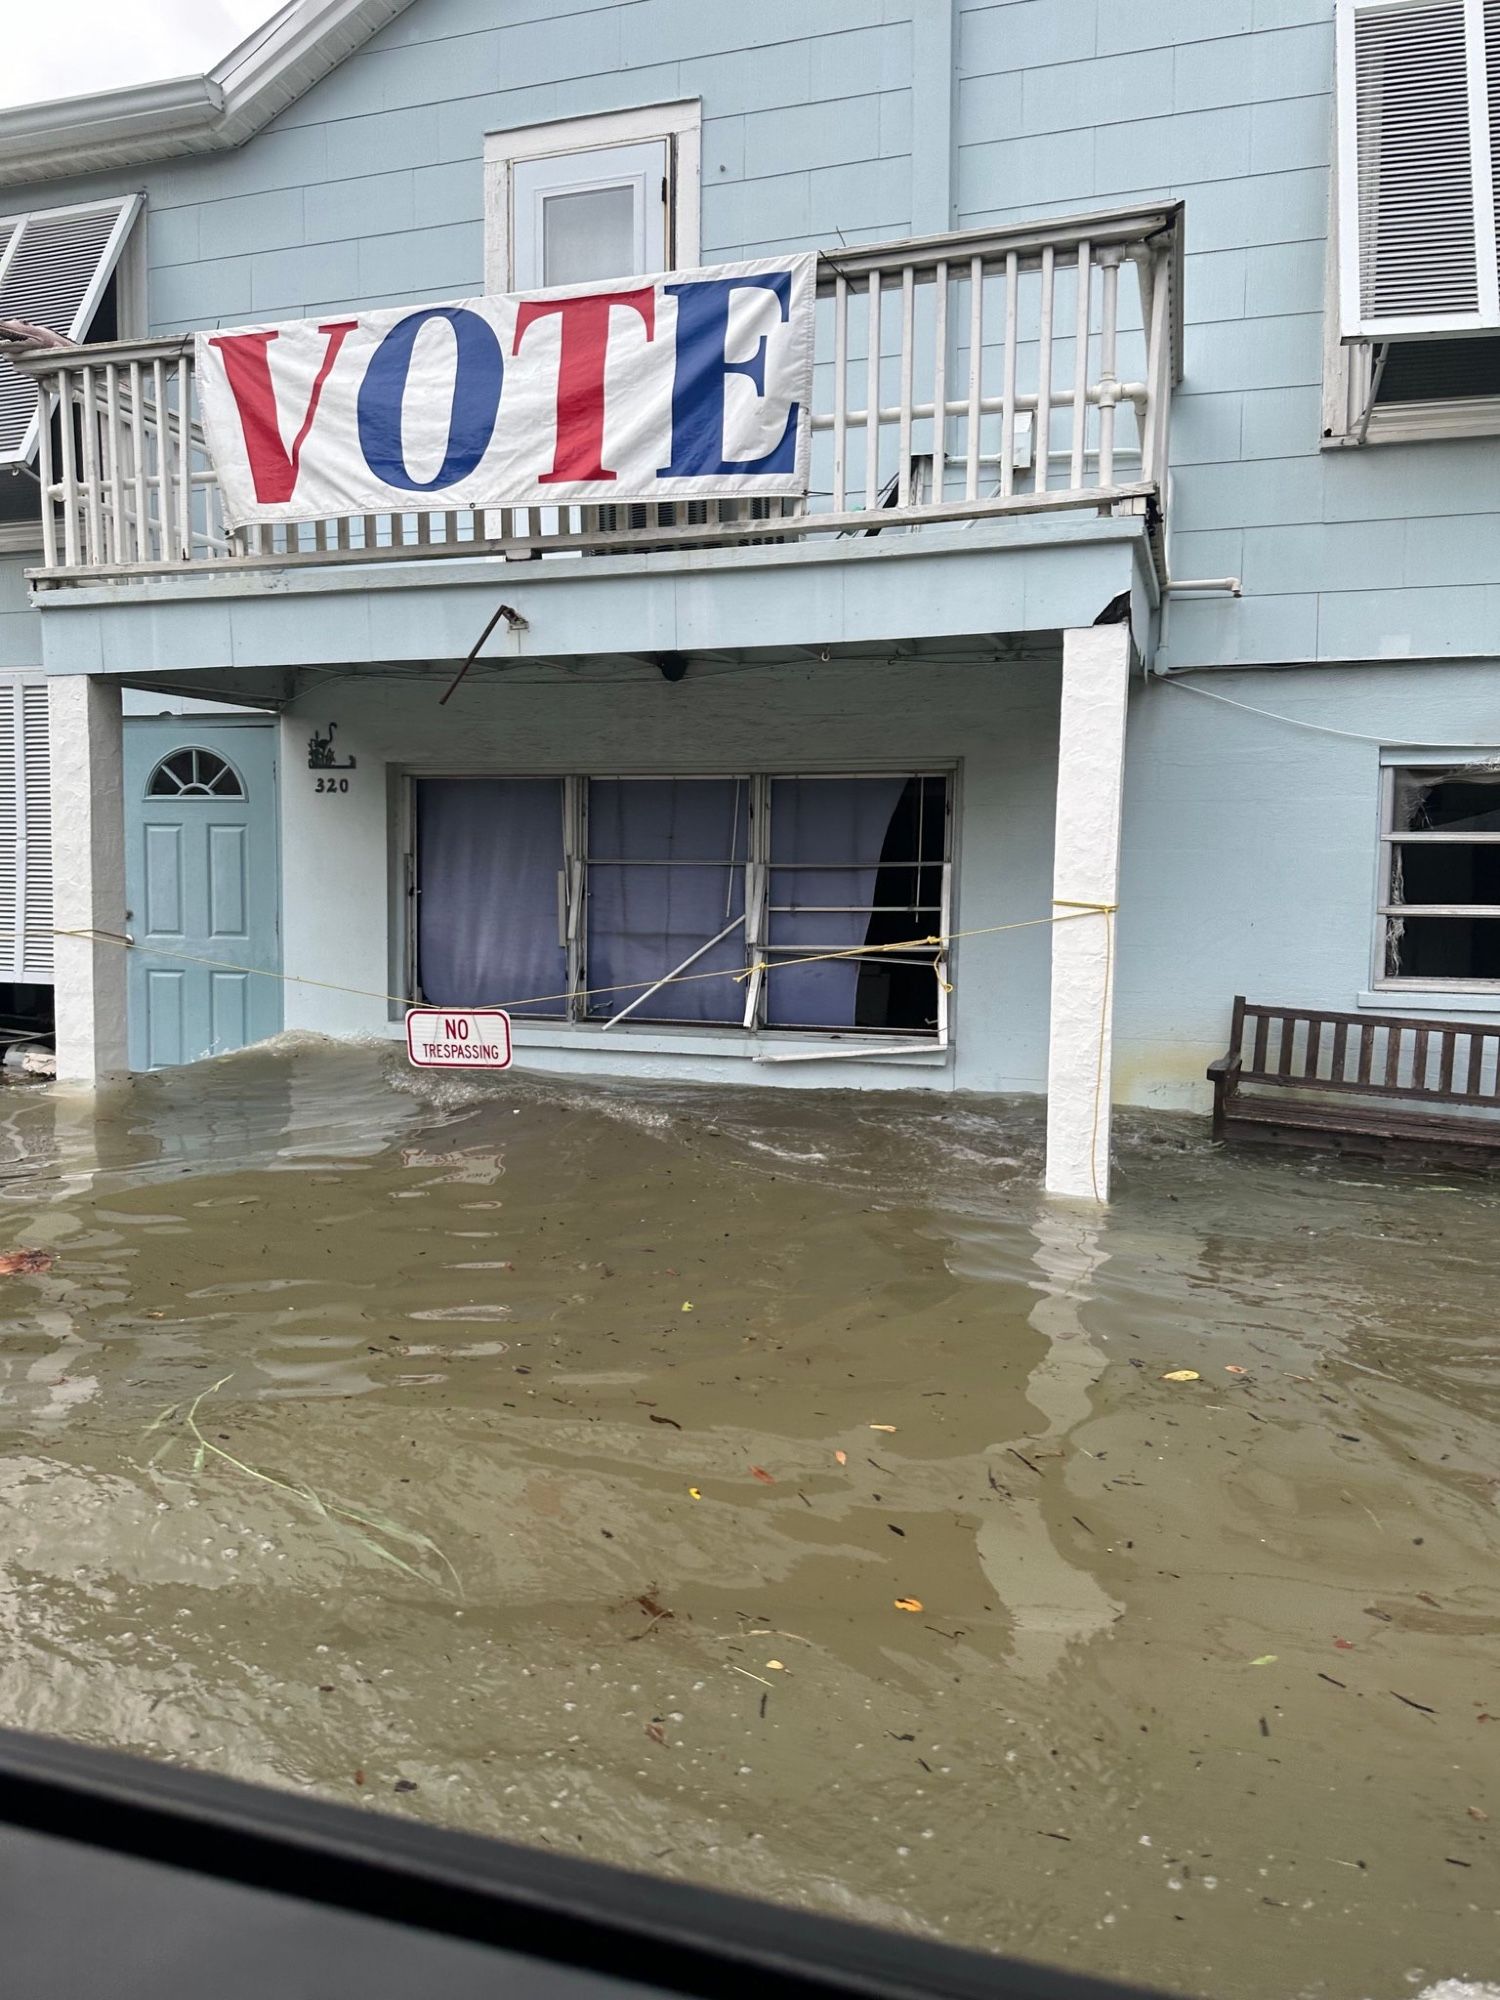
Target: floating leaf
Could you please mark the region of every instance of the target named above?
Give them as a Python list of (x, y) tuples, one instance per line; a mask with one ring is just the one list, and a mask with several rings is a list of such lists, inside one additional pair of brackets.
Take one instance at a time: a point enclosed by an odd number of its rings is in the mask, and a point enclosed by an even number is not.
[(1181, 1383), (1199, 1381), (1201, 1377), (1198, 1371), (1190, 1369), (1180, 1369), (1165, 1373), (1161, 1379), (1168, 1382)]
[(842, 1450), (836, 1450), (834, 1454), (837, 1463), (842, 1466), (847, 1464), (847, 1454)]
[(894, 1608), (905, 1612), (914, 1613), (921, 1612), (924, 1608), (922, 1602), (912, 1597), (902, 1597), (894, 1600)]
[(775, 1483), (774, 1476), (760, 1466), (752, 1465), (750, 1469), (752, 1476), (757, 1480), (763, 1483)]
[(1232, 1375), (1239, 1376), (1246, 1375), (1248, 1371), (1245, 1367), (1234, 1364), (1225, 1364), (1225, 1371)]
[(1249, 1663), (1253, 1666), (1258, 1667), (1276, 1663), (1278, 1656), (1271, 1654), (1265, 1654), (1254, 1659)]
[(680, 1309), (684, 1313), (692, 1312), (695, 1308), (691, 1301), (684, 1301)]
[(894, 1433), (897, 1429), (896, 1425), (880, 1423), (871, 1423), (868, 1427), (874, 1431), (889, 1433)]
[(691, 1486), (688, 1490), (690, 1496), (695, 1500), (701, 1500), (701, 1491), (695, 1486)]
[(764, 1663), (767, 1669), (771, 1671), (785, 1671), (784, 1663), (777, 1659), (770, 1659)]
[(1469, 1806), (1467, 1810), (1468, 1817), (1477, 1822), (1487, 1822), (1490, 1817), (1488, 1812), (1476, 1806)]

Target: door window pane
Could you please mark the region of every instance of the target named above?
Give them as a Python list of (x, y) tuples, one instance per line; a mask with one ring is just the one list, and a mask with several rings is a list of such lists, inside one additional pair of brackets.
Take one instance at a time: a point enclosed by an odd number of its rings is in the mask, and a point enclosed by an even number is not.
[(635, 190), (629, 184), (547, 196), (543, 204), (543, 284), (557, 286), (630, 275), (636, 269)]
[(610, 280), (658, 271), (668, 265), (666, 192), (669, 176), (669, 148), (664, 139), (516, 160), (511, 171), (512, 221), (511, 284), (518, 290)]
[[(747, 963), (743, 924), (745, 863), (748, 849), (748, 785), (741, 779), (590, 780), (588, 791), (588, 1014), (606, 1018), (637, 1001), (630, 1018), (642, 1021), (738, 1023), (743, 1017), (745, 989), (734, 977)], [(680, 970), (685, 977), (640, 1000), (647, 985)]]
[(564, 863), (561, 779), (441, 779), (417, 782), (418, 981), (425, 1002), (438, 1006), (501, 1006), (520, 1015), (560, 1017), (568, 1011), (561, 995), (566, 983), (566, 956), (559, 939), (559, 879)]

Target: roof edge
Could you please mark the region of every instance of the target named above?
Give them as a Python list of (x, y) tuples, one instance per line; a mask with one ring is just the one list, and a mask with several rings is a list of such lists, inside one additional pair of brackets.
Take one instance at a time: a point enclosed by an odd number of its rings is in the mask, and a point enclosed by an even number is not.
[(0, 111), (0, 187), (35, 183), (183, 155), (228, 149), (241, 145), (410, 5), (412, 0), (292, 0), (207, 73), (23, 105)]

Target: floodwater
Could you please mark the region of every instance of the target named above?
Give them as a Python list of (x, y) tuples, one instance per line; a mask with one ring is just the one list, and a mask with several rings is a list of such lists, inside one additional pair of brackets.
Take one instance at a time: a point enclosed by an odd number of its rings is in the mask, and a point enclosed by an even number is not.
[(289, 1040), (100, 1098), (30, 1088), (0, 1094), (0, 1246), (53, 1252), (50, 1270), (0, 1279), (0, 1721), (1195, 1994), (1359, 2000), (1500, 1975), (1500, 1567), (1500, 1346), (1495, 1277), (1500, 1181), (1436, 1170), (1218, 1152), (1195, 1121), (1126, 1121), (1116, 1203), (1103, 1219), (1041, 1199), (1036, 1105), (415, 1077), (392, 1051)]

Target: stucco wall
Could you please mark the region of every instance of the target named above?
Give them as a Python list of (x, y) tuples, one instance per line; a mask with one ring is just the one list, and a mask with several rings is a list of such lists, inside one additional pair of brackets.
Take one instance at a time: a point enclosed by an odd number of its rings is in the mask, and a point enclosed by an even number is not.
[[(1381, 748), (1493, 748), (1499, 740), (1494, 667), (1452, 664), (1440, 670), (1419, 666), (1311, 669), (1197, 676), (1214, 693), (1292, 721), (1272, 720), (1160, 681), (1138, 689), (1130, 713), (1115, 1056), (1120, 1099), (1166, 1106), (1207, 1101), (1204, 1065), (1225, 1050), (1232, 996), (1353, 1011), (1371, 996), (1377, 876)], [(1402, 994), (1382, 995), (1385, 1010), (1500, 1019), (1500, 996)]]
[[(954, 916), (958, 929), (976, 929), (1044, 916), (1049, 912), (1059, 669), (1051, 665), (814, 663), (805, 668), (695, 670), (677, 686), (650, 675), (607, 686), (593, 676), (537, 668), (464, 689), (445, 710), (438, 707), (439, 682), (336, 683), (301, 700), (282, 723), (284, 963), (289, 974), (365, 990), (363, 995), (292, 982), (286, 989), (286, 1025), (340, 1033), (389, 1031), (391, 1008), (383, 998), (400, 974), (390, 958), (392, 858), (388, 773), (394, 768), (446, 773), (767, 770), (895, 768), (962, 762), (956, 842), (960, 865)], [(722, 1059), (632, 1059), (631, 1069), (816, 1087), (847, 1084), (1041, 1090), (1046, 1076), (1048, 931), (1040, 927), (964, 942), (958, 972), (965, 1013), (954, 1070), (850, 1064), (768, 1066)], [(348, 794), (319, 794), (307, 761), (307, 737), (332, 719), (338, 723), (338, 752), (358, 759)]]
[[(623, 685), (534, 670), (469, 689), (440, 711), (437, 685), (338, 683), (301, 701), (282, 723), (286, 969), (381, 996), (400, 983), (391, 955), (391, 772), (778, 769), (959, 762), (955, 927), (965, 931), (1045, 916), (1050, 908), (1058, 685), (1057, 666), (810, 664), (804, 669), (698, 670), (677, 687), (645, 677)], [(1202, 675), (1202, 684), (1269, 714), (1250, 714), (1173, 684), (1135, 682), (1130, 703), (1116, 1006), (1117, 1099), (1171, 1109), (1206, 1105), (1205, 1064), (1223, 1051), (1233, 994), (1348, 1011), (1370, 1002), (1381, 748), (1494, 744), (1493, 670), (1454, 664), (1439, 674), (1418, 666)], [(853, 1082), (982, 1091), (1044, 1088), (1050, 934), (1041, 928), (968, 939), (958, 949), (953, 1072), (630, 1058), (629, 1069), (822, 1087)], [(287, 1024), (341, 1032), (388, 1032), (391, 1008), (381, 999), (292, 984), (287, 991)], [(358, 758), (348, 795), (318, 796), (305, 760), (308, 734), (335, 719), (340, 752)], [(1464, 995), (1458, 1011), (1500, 1018), (1500, 1000)], [(1365, 689), (1357, 724), (1348, 713), (1353, 673)], [(608, 1067), (594, 1052), (576, 1059), (582, 1068)], [(1408, 1012), (1406, 994), (1378, 1003)]]

